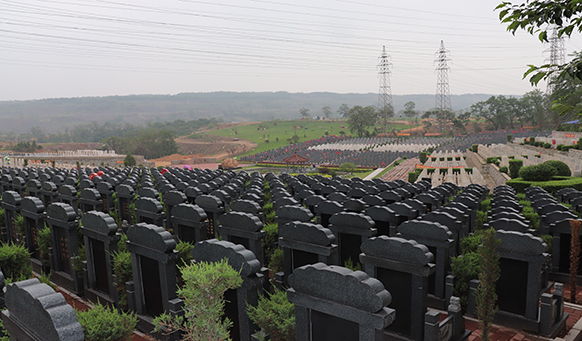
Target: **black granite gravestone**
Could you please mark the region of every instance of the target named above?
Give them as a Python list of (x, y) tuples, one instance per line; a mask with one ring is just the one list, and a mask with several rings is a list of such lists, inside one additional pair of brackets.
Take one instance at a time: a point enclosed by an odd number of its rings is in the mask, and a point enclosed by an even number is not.
[(116, 187), (116, 194), (118, 202), (118, 208), (117, 208), (120, 220), (124, 220), (131, 224), (133, 223), (132, 212), (130, 212), (130, 207), (134, 200), (135, 194), (134, 189), (130, 186), (125, 184), (121, 184)]
[(86, 257), (85, 292), (86, 297), (91, 301), (105, 303), (111, 306), (117, 306), (118, 302), (118, 296), (116, 286), (114, 285), (112, 259), (113, 255), (117, 250), (117, 244), (120, 238), (115, 221), (106, 213), (95, 211), (85, 212), (82, 218), (82, 223), (81, 232), (84, 236), (85, 242)]
[(55, 283), (64, 287), (68, 290), (79, 295), (83, 293), (83, 286), (82, 273), (76, 269), (73, 263), (73, 258), (78, 256), (79, 245), (78, 238), (78, 233), (79, 224), (76, 213), (71, 206), (63, 203), (52, 203), (47, 209), (47, 221), (51, 230), (52, 247), (49, 250), (49, 254), (52, 273), (51, 280)]
[[(175, 315), (181, 314), (183, 302), (176, 296), (176, 261), (179, 255), (175, 249), (176, 243), (171, 234), (162, 227), (150, 224), (139, 223), (130, 227), (127, 233), (127, 248), (131, 253), (132, 263), (133, 281), (126, 283), (128, 290), (128, 304), (131, 310), (135, 311), (139, 320), (138, 329), (150, 334), (154, 327), (153, 317), (165, 312)], [(176, 340), (180, 337), (178, 331), (174, 331), (168, 335), (163, 335), (164, 340)], [(157, 339), (163, 336), (156, 335)]]
[(41, 257), (39, 245), (39, 231), (45, 228), (45, 221), (46, 215), (44, 210), (44, 206), (41, 200), (35, 197), (28, 196), (21, 201), (21, 214), (24, 218), (25, 238), (27, 250), (30, 254), (30, 261), (35, 272), (40, 273), (49, 273), (48, 264), (45, 264), (46, 261)]
[(354, 271), (338, 266), (329, 266), (323, 263), (317, 263), (313, 265), (306, 265), (296, 269), (289, 279), (291, 288), (287, 290), (288, 300), (295, 304), (296, 329), (296, 339), (308, 341), (329, 341), (333, 340), (352, 341), (374, 341), (383, 339), (383, 330), (395, 320), (395, 311), (387, 307), (392, 299), (391, 295), (384, 287), (381, 282), (361, 271)]
[(5, 295), (7, 310), (2, 311), (2, 321), (12, 340), (75, 341), (81, 341), (85, 339), (83, 329), (77, 318), (75, 311), (66, 301), (62, 294), (56, 292), (48, 285), (41, 282), (36, 278), (8, 284)]
[(220, 216), (225, 212), (223, 203), (219, 198), (211, 195), (202, 195), (197, 197), (195, 201), (198, 206), (202, 208), (205, 212), (208, 220), (207, 235), (206, 239), (211, 239), (215, 238), (217, 233), (216, 228), (219, 222)]
[(336, 244), (336, 238), (330, 230), (318, 224), (302, 222), (290, 222), (279, 228), (279, 246), (283, 249), (284, 257), (284, 263), (283, 267), (284, 277), (283, 281), (286, 283), (289, 275), (297, 268), (308, 264), (312, 264), (320, 262), (330, 265), (338, 265), (338, 249)]
[(137, 220), (137, 223), (144, 223), (151, 224), (164, 227), (164, 216), (163, 207), (159, 201), (155, 199), (144, 197), (139, 197), (135, 202), (135, 212)]
[(266, 232), (262, 230), (263, 224), (257, 217), (249, 213), (239, 212), (230, 212), (221, 216), (220, 221), (219, 232), (222, 238), (235, 244), (240, 244), (253, 253), (261, 264), (265, 264), (264, 253), (262, 242), (266, 234)]
[(350, 261), (355, 264), (359, 261), (360, 247), (361, 243), (368, 238), (377, 235), (377, 230), (374, 221), (369, 217), (362, 214), (350, 212), (341, 212), (333, 215), (330, 219), (330, 223), (328, 227), (334, 234), (338, 245), (339, 259), (341, 266)]
[(436, 267), (433, 263), (434, 257), (427, 247), (414, 241), (395, 237), (380, 236), (370, 238), (364, 241), (361, 246), (362, 252), (359, 257), (365, 272), (371, 277), (377, 278), (392, 295), (392, 301), (389, 306), (397, 311), (397, 319), (386, 329), (388, 336), (393, 333), (402, 334), (413, 340), (423, 341), (424, 319), (427, 308), (426, 303), (428, 291), (428, 277), (434, 273)]
[(226, 316), (233, 322), (233, 326), (230, 331), (231, 338), (236, 341), (250, 341), (253, 330), (253, 325), (246, 312), (247, 305), (256, 306), (258, 302), (258, 293), (264, 281), (264, 276), (259, 272), (261, 269), (261, 264), (252, 252), (239, 245), (226, 241), (220, 241), (215, 239), (198, 242), (192, 251), (192, 255), (195, 261), (200, 262), (218, 262), (225, 259), (232, 268), (239, 271), (244, 283), (237, 290), (230, 290), (225, 293), (225, 297), (228, 301), (225, 308)]
[(194, 243), (207, 239), (207, 234), (208, 222), (206, 213), (199, 206), (190, 204), (178, 204), (172, 208), (172, 221), (175, 235), (179, 240)]
[(20, 239), (18, 234), (19, 234), (18, 228), (16, 223), (17, 217), (20, 213), (20, 208), (22, 197), (16, 192), (11, 190), (7, 190), (2, 193), (2, 198), (1, 205), (4, 210), (5, 216), (5, 227), (2, 231), (2, 241), (6, 243), (18, 243)]

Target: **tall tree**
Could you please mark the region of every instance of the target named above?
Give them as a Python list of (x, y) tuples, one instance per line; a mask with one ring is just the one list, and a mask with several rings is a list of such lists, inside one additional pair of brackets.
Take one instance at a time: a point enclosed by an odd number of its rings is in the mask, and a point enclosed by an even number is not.
[(310, 110), (305, 108), (301, 108), (300, 110), (299, 108), (299, 114), (300, 114), (302, 118), (309, 119), (311, 117)]
[(338, 108), (337, 113), (340, 116), (344, 118), (348, 118), (348, 117), (350, 113), (350, 109), (348, 105), (344, 103)]
[[(548, 42), (548, 31), (556, 27), (559, 37), (570, 37), (573, 32), (577, 33), (582, 30), (582, 3), (577, 0), (532, 0), (514, 6), (511, 2), (503, 2), (495, 8), (500, 11), (499, 16), (502, 23), (508, 24), (507, 30), (514, 34), (518, 29), (522, 29), (533, 35), (537, 35), (541, 42)], [(555, 74), (567, 74), (582, 81), (582, 55), (578, 54), (572, 60), (561, 65), (555, 65), (547, 64), (539, 66), (530, 65), (524, 76), (531, 75), (530, 80), (531, 84), (536, 84), (543, 79), (553, 79)]]
[(378, 109), (377, 114), (378, 119), (382, 121), (382, 124), (384, 128), (384, 131), (387, 132), (388, 130), (388, 126), (389, 118), (395, 117), (394, 116), (394, 110), (392, 106), (388, 105), (387, 107), (381, 108)]
[(328, 106), (324, 106), (322, 109), (322, 111), (324, 115), (328, 120), (333, 113), (330, 107)]
[(470, 107), (470, 111), (473, 116), (484, 119), (492, 125), (495, 131), (499, 129), (506, 126), (506, 113), (501, 102), (505, 100), (504, 96), (495, 97), (497, 96), (491, 96), (488, 100), (475, 103)]
[[(545, 94), (540, 89), (536, 89), (526, 93), (521, 99), (525, 108), (525, 114), (523, 118), (525, 122), (530, 122), (534, 126), (539, 126), (544, 129), (550, 125), (549, 115), (548, 100)], [(554, 89), (554, 94), (556, 91)]]
[(479, 249), (480, 262), (479, 279), (479, 284), (476, 297), (476, 309), (477, 315), (480, 321), (481, 339), (485, 341), (490, 341), (490, 331), (497, 308), (496, 301), (497, 303), (496, 283), (500, 276), (500, 272), (499, 261), (500, 257), (497, 251), (497, 249), (501, 241), (495, 238), (495, 230), (492, 228), (483, 232), (482, 240), (482, 244)]
[(418, 123), (418, 117), (419, 113), (416, 109), (415, 111), (415, 102), (411, 101), (409, 101), (404, 104), (404, 115), (409, 118), (416, 118), (416, 123)]
[(349, 115), (347, 123), (350, 130), (353, 134), (354, 132), (360, 137), (369, 134), (368, 128), (373, 127), (377, 120), (378, 115), (375, 107), (373, 106), (361, 107), (363, 106), (355, 106), (349, 110)]

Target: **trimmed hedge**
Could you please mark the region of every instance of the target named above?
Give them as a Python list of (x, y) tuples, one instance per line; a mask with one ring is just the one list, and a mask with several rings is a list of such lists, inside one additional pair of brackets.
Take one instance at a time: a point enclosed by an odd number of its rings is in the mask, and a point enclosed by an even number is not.
[(509, 171), (511, 179), (518, 178), (519, 174), (519, 170), (522, 168), (523, 164), (523, 160), (517, 159), (511, 159), (513, 160), (509, 160)]
[(523, 167), (519, 170), (519, 177), (526, 181), (547, 181), (551, 180), (554, 175), (557, 175), (557, 170), (553, 166), (544, 163), (542, 164)]
[(568, 177), (572, 175), (572, 174), (571, 170), (567, 164), (561, 161), (555, 160), (550, 160), (545, 162), (542, 164), (547, 164), (553, 167), (558, 171), (555, 175), (560, 176), (566, 176)]
[(510, 180), (506, 182), (506, 185), (510, 186), (515, 189), (517, 193), (524, 193), (525, 188), (532, 186), (538, 186), (544, 189), (553, 195), (557, 191), (564, 188), (573, 188), (577, 190), (582, 191), (582, 177), (564, 177), (556, 176), (550, 181), (539, 182), (533, 181), (526, 181), (520, 178)]
[(507, 173), (506, 174), (508, 173), (508, 168), (507, 166), (503, 166), (499, 168), (499, 171), (503, 173)]

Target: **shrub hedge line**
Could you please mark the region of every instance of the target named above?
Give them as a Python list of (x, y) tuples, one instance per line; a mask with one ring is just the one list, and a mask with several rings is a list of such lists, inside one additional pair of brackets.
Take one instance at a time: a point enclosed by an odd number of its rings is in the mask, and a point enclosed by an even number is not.
[(553, 195), (557, 191), (564, 188), (573, 188), (582, 191), (582, 177), (574, 177), (554, 176), (552, 180), (548, 181), (539, 182), (531, 181), (526, 181), (521, 178), (518, 178), (507, 181), (506, 185), (510, 186), (515, 189), (517, 193), (524, 193), (525, 188), (532, 186), (537, 186), (542, 188), (549, 192)]

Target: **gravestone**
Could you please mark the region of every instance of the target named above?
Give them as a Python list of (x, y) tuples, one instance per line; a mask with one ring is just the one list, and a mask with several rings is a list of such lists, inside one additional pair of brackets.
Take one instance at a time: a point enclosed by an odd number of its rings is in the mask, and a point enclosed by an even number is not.
[(278, 207), (275, 211), (276, 212), (275, 221), (278, 224), (279, 228), (290, 222), (296, 221), (307, 222), (311, 221), (313, 218), (313, 214), (306, 208), (302, 206), (291, 206), (287, 205)]
[(13, 178), (12, 186), (12, 190), (13, 190), (18, 193), (22, 196), (24, 196), (26, 191), (26, 179), (20, 176), (17, 176)]
[(164, 218), (163, 207), (160, 202), (154, 199), (145, 197), (139, 197), (135, 202), (135, 212), (137, 223), (142, 223), (151, 224), (164, 227)]
[(208, 222), (206, 213), (199, 206), (190, 204), (178, 204), (172, 208), (172, 221), (175, 235), (179, 240), (194, 243), (207, 239), (207, 234)]
[[(176, 243), (171, 234), (162, 227), (150, 224), (139, 223), (130, 227), (127, 233), (127, 250), (131, 252), (133, 280), (126, 283), (129, 308), (136, 313), (139, 320), (138, 329), (150, 334), (154, 327), (153, 318), (165, 312), (175, 316), (181, 314), (183, 302), (176, 296), (176, 262), (179, 253), (175, 250)], [(163, 340), (179, 340), (179, 333), (175, 331), (168, 335), (164, 335)], [(156, 335), (160, 339), (163, 335)]]
[(86, 188), (81, 190), (79, 197), (79, 201), (80, 211), (84, 213), (91, 211), (103, 211), (103, 202), (100, 193), (94, 188)]
[(125, 220), (126, 221), (131, 224), (133, 223), (132, 212), (130, 212), (130, 207), (133, 202), (135, 195), (134, 189), (130, 186), (125, 184), (121, 184), (116, 187), (116, 194), (118, 202), (118, 213), (121, 221)]
[(263, 242), (266, 232), (262, 230), (263, 224), (259, 219), (259, 218), (249, 213), (239, 212), (230, 212), (221, 216), (220, 221), (219, 231), (222, 238), (235, 244), (240, 244), (253, 253), (261, 264), (265, 264)]
[(78, 295), (83, 294), (83, 286), (82, 273), (75, 268), (73, 259), (78, 257), (79, 248), (78, 233), (79, 224), (76, 213), (71, 206), (63, 203), (52, 203), (47, 209), (47, 221), (51, 230), (52, 247), (49, 248), (49, 254), (52, 273), (51, 281)]
[(107, 213), (115, 211), (114, 202), (113, 196), (114, 192), (113, 186), (108, 182), (107, 181), (103, 181), (98, 184), (96, 188), (100, 194), (103, 202), (103, 212)]
[(461, 222), (463, 221), (458, 220), (452, 215), (448, 213), (444, 212), (435, 211), (424, 215), (419, 219), (421, 220), (435, 222), (439, 223), (447, 227), (452, 233), (452, 238), (455, 242), (452, 256), (460, 253), (460, 241), (463, 237), (468, 235), (469, 231), (465, 230), (466, 226)]
[(117, 306), (119, 298), (113, 277), (113, 255), (118, 249), (117, 244), (121, 237), (117, 230), (118, 227), (112, 217), (105, 213), (97, 211), (91, 211), (85, 213), (82, 218), (82, 223), (81, 232), (84, 236), (86, 255), (85, 294), (90, 301), (97, 303), (100, 302), (112, 306)]
[(350, 260), (354, 265), (359, 261), (360, 246), (366, 239), (377, 235), (377, 230), (374, 221), (369, 217), (359, 213), (347, 212), (341, 212), (333, 215), (330, 219), (330, 223), (328, 227), (334, 234), (338, 245), (339, 259), (340, 264), (343, 265)]
[(427, 247), (414, 241), (395, 237), (379, 236), (367, 239), (361, 244), (362, 253), (359, 258), (365, 272), (371, 277), (378, 279), (393, 296), (389, 307), (394, 309), (397, 313), (397, 319), (385, 329), (388, 335), (395, 333), (406, 335), (413, 340), (423, 341), (424, 319), (427, 309), (428, 277), (435, 272), (434, 257)]
[(83, 329), (77, 318), (75, 311), (66, 301), (62, 294), (56, 292), (48, 285), (41, 282), (36, 278), (23, 281), (7, 284), (5, 295), (7, 310), (2, 311), (2, 321), (12, 340), (81, 341), (85, 339)]
[(42, 200), (46, 209), (51, 203), (55, 203), (58, 202), (58, 193), (56, 185), (52, 182), (48, 181), (47, 182), (43, 182), (41, 190)]
[(41, 190), (42, 186), (39, 180), (35, 179), (29, 179), (27, 182), (27, 191), (29, 195), (30, 196), (34, 196), (40, 198), (38, 199), (42, 199)]
[(279, 229), (279, 246), (283, 249), (284, 259), (283, 271), (284, 273), (283, 282), (287, 283), (288, 276), (297, 268), (309, 264), (314, 264), (320, 262), (329, 265), (338, 265), (338, 249), (335, 236), (330, 230), (318, 224), (302, 222), (291, 222), (286, 224)]
[(70, 185), (65, 185), (67, 184), (60, 186), (58, 191), (59, 193), (59, 197), (61, 202), (66, 204), (70, 206), (74, 209), (77, 214), (79, 214), (78, 205), (78, 196), (77, 189)]
[(305, 205), (315, 216), (315, 206), (326, 200), (325, 197), (318, 195), (313, 195), (306, 197), (303, 201), (303, 205)]
[(240, 199), (233, 202), (230, 206), (231, 212), (240, 212), (249, 213), (253, 215), (258, 217), (264, 224), (265, 222), (265, 217), (262, 209), (256, 202)]
[(549, 231), (550, 225), (558, 221), (566, 219), (576, 219), (579, 217), (570, 211), (557, 211), (555, 212), (551, 212), (541, 216), (540, 219), (539, 229), (541, 235), (549, 235), (550, 233)]
[(198, 206), (202, 208), (205, 212), (208, 220), (207, 235), (206, 239), (211, 239), (215, 238), (217, 232), (216, 228), (221, 215), (225, 212), (223, 204), (221, 200), (217, 197), (210, 195), (202, 195), (197, 197), (195, 201)]
[(39, 231), (45, 228), (45, 220), (46, 216), (44, 206), (41, 200), (35, 197), (27, 196), (21, 202), (21, 214), (24, 219), (24, 223), (26, 247), (31, 256), (30, 257), (30, 261), (35, 272), (40, 273), (49, 273), (48, 264), (43, 263), (45, 262), (41, 256), (39, 245)]
[[(563, 282), (569, 281), (570, 267), (570, 255), (572, 232), (571, 223), (571, 219), (563, 219), (550, 224), (549, 233), (553, 236), (552, 249), (553, 247), (552, 256), (552, 263), (550, 275), (550, 279)], [(582, 273), (582, 264), (579, 264), (578, 271), (578, 277), (580, 277)]]
[(12, 190), (12, 182), (13, 180), (11, 175), (7, 174), (3, 174), (0, 179), (0, 194), (4, 193), (4, 192)]
[(450, 301), (450, 294), (447, 290), (446, 282), (448, 274), (450, 270), (450, 257), (454, 256), (455, 242), (453, 238), (453, 234), (446, 226), (436, 222), (420, 220), (412, 220), (403, 223), (399, 227), (400, 236), (406, 239), (413, 240), (427, 247), (435, 257), (433, 262), (436, 266), (434, 274), (431, 274), (428, 279), (428, 306), (445, 311), (447, 303)]
[[(542, 271), (545, 265), (549, 260), (550, 255), (546, 253), (547, 246), (540, 237), (535, 237), (530, 234), (513, 231), (497, 231), (495, 237), (500, 240), (498, 251), (500, 258), (499, 262), (500, 276), (496, 283), (497, 303), (499, 307), (495, 317), (495, 322), (502, 325), (535, 333), (541, 333), (552, 338), (559, 333), (564, 326), (568, 315), (563, 313), (563, 299), (557, 291), (553, 295), (547, 293), (551, 287), (543, 279)], [(472, 280), (468, 311), (469, 315), (475, 316), (475, 285), (478, 285), (478, 280)], [(549, 301), (550, 305), (542, 304), (540, 310), (540, 301)]]
[(250, 341), (251, 335), (254, 331), (253, 324), (248, 317), (246, 310), (248, 305), (256, 307), (258, 303), (258, 293), (263, 284), (264, 276), (259, 272), (261, 269), (261, 264), (250, 250), (245, 249), (242, 245), (237, 245), (231, 242), (213, 239), (198, 242), (192, 251), (193, 259), (198, 262), (219, 262), (225, 258), (232, 268), (239, 271), (244, 283), (237, 289), (229, 290), (225, 293), (225, 297), (228, 302), (225, 307), (225, 315), (233, 322), (233, 326), (230, 331), (233, 340)]
[(2, 241), (6, 243), (18, 243), (19, 241), (17, 221), (18, 215), (20, 215), (21, 196), (15, 191), (7, 190), (2, 193), (2, 198), (1, 205), (4, 210), (5, 216), (5, 226), (2, 231)]
[(168, 231), (173, 227), (172, 218), (171, 212), (174, 206), (187, 202), (187, 198), (184, 193), (180, 192), (176, 190), (172, 190), (167, 192), (163, 195), (163, 201), (166, 207), (166, 219), (165, 226)]
[(374, 206), (366, 209), (363, 213), (368, 216), (374, 221), (376, 230), (378, 231), (376, 235), (396, 236), (396, 227), (406, 220), (407, 218), (400, 215), (395, 212), (389, 208), (385, 206)]
[(306, 265), (296, 269), (289, 279), (291, 288), (287, 290), (287, 296), (289, 301), (295, 304), (296, 339), (308, 341), (342, 340), (349, 341), (374, 341), (383, 339), (383, 330), (393, 322), (396, 316), (394, 310), (387, 307), (391, 302), (392, 298), (381, 282), (361, 271), (354, 271), (338, 266), (329, 266), (323, 263), (317, 263), (313, 265)]
[(314, 211), (317, 217), (317, 223), (327, 228), (329, 224), (329, 220), (332, 215), (344, 211), (343, 205), (338, 202), (326, 200), (320, 203), (314, 207)]

